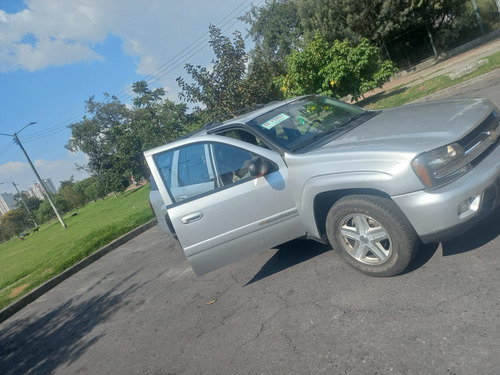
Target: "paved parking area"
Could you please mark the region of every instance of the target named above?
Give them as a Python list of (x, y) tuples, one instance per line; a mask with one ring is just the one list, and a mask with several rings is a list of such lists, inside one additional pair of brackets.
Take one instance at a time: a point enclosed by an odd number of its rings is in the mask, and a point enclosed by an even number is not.
[(309, 241), (295, 241), (202, 277), (193, 274), (180, 248), (155, 226), (65, 281), (0, 325), (0, 373), (5, 374), (288, 374), (415, 374), (495, 374), (500, 366), (499, 266), (500, 262), (500, 211), (489, 221), (471, 233), (439, 247), (426, 247), (419, 255), (413, 268), (406, 274), (393, 278), (370, 278), (351, 269), (326, 247)]

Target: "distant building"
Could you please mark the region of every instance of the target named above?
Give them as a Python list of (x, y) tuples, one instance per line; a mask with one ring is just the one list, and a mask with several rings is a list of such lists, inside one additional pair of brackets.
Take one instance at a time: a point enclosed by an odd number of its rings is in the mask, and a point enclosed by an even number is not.
[[(35, 197), (39, 199), (43, 200), (46, 198), (42, 188), (39, 182), (36, 182), (28, 189), (27, 194), (30, 197)], [(50, 177), (49, 179), (44, 179), (42, 180), (49, 193), (57, 193), (57, 191)]]
[(17, 203), (14, 199), (14, 194), (8, 193), (3, 193), (1, 194), (0, 195), (0, 211), (1, 215), (3, 215), (10, 210), (14, 209)]

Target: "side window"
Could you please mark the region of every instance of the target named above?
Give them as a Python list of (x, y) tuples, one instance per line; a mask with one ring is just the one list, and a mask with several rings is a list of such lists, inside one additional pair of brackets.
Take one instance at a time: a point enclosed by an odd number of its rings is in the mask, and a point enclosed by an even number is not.
[(255, 155), (247, 150), (221, 143), (195, 143), (161, 153), (154, 156), (155, 162), (164, 183), (174, 202), (179, 202), (235, 183), (239, 181), (252, 178), (248, 170), (249, 162)]
[(174, 202), (178, 202), (207, 192), (213, 190), (216, 186), (216, 179), (214, 173), (209, 149), (209, 145), (201, 143), (195, 143), (177, 149), (171, 150), (155, 155), (154, 159), (160, 173), (163, 181)]
[(250, 177), (248, 169), (249, 162), (254, 156), (251, 152), (229, 145), (218, 143), (214, 143), (213, 147), (215, 163), (219, 182), (222, 186), (225, 186), (246, 178)]
[(195, 144), (184, 147), (179, 150), (178, 169), (178, 186), (187, 186), (209, 182), (210, 180), (205, 152), (205, 148), (203, 144)]

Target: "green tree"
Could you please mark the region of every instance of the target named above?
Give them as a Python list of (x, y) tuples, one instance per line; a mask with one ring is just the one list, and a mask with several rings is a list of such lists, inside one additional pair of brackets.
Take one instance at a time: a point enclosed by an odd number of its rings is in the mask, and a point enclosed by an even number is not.
[(130, 112), (125, 105), (120, 102), (117, 98), (106, 94), (106, 99), (103, 103), (97, 102), (93, 96), (85, 102), (85, 108), (88, 115), (84, 116), (82, 121), (69, 125), (73, 135), (65, 147), (72, 152), (82, 151), (90, 158), (85, 168), (90, 173), (98, 177), (106, 174), (107, 159), (116, 152), (116, 147), (113, 129), (124, 125), (130, 122)]
[(294, 96), (314, 93), (339, 98), (349, 95), (354, 99), (359, 98), (364, 93), (377, 87), (381, 87), (395, 71), (394, 65), (389, 61), (380, 62), (377, 48), (369, 45), (368, 41), (364, 38), (358, 45), (353, 46), (347, 42), (336, 41), (330, 46), (323, 36), (318, 35), (307, 47), (300, 51), (296, 50), (287, 58), (288, 74), (279, 78), (286, 96)]
[[(37, 220), (39, 224), (44, 223), (55, 217), (55, 214), (50, 204), (47, 200), (44, 200), (40, 205), (38, 209), (35, 214), (36, 214)], [(59, 211), (62, 213), (62, 212), (59, 206), (57, 206)], [(54, 197), (52, 197), (54, 201), (55, 204), (55, 202)]]
[(141, 178), (145, 172), (141, 154), (142, 150), (140, 140), (135, 140), (130, 128), (131, 118), (131, 111), (115, 97), (106, 95), (106, 101), (97, 103), (92, 96), (85, 104), (86, 110), (89, 116), (85, 116), (81, 122), (71, 124), (72, 137), (66, 146), (71, 152), (81, 151), (88, 155), (89, 161), (84, 168), (93, 175), (97, 177), (100, 182), (104, 184), (106, 190), (120, 192), (124, 191), (123, 182), (133, 174)]
[(133, 84), (133, 90), (137, 95), (133, 102), (135, 107), (132, 113), (131, 133), (141, 141), (143, 151), (169, 142), (185, 134), (191, 120), (186, 113), (187, 107), (186, 103), (177, 104), (168, 99), (164, 99), (165, 92), (164, 89), (149, 89), (145, 81), (140, 81)]
[(256, 46), (250, 54), (250, 61), (247, 74), (244, 79), (242, 86), (244, 87), (245, 101), (246, 105), (265, 103), (276, 100), (280, 100), (283, 99), (283, 93), (276, 81), (275, 77), (285, 74), (284, 63), (271, 61), (265, 55), (262, 51), (261, 47)]
[[(44, 223), (52, 219), (56, 218), (56, 215), (49, 201), (45, 199), (40, 205), (38, 209), (35, 213), (39, 224), (40, 223)], [(52, 198), (59, 212), (62, 214), (68, 213), (71, 209), (71, 207), (67, 200), (60, 194), (53, 194)]]
[(1, 225), (4, 231), (4, 236), (9, 237), (16, 235), (24, 231), (32, 226), (29, 215), (26, 211), (19, 209), (15, 209), (7, 212), (1, 217)]
[(102, 184), (96, 179), (95, 181), (88, 185), (85, 189), (85, 194), (89, 199), (94, 201), (95, 203), (98, 199), (102, 199), (106, 196), (106, 192), (104, 189)]
[(337, 40), (346, 40), (357, 44), (363, 38), (367, 38), (373, 45), (382, 48), (383, 52), (391, 58), (402, 63), (410, 59), (423, 59), (433, 53), (433, 43), (439, 52), (452, 42), (469, 33), (463, 22), (469, 24), (470, 20), (467, 14), (467, 7), (468, 1), (460, 0), (408, 0), (404, 1), (384, 0), (297, 0), (298, 13), (300, 18), (305, 40), (309, 42), (314, 40), (315, 35), (322, 34), (330, 44)]
[[(87, 191), (91, 185), (99, 186), (97, 177), (92, 176), (83, 180), (76, 182), (74, 186), (74, 190), (84, 199), (84, 203), (87, 203), (91, 201), (96, 201), (96, 200), (105, 196), (105, 191), (102, 191), (102, 194), (97, 193), (93, 192), (89, 195)], [(96, 192), (98, 191), (96, 188)]]
[(266, 0), (265, 4), (260, 7), (254, 6), (241, 19), (251, 26), (247, 33), (252, 37), (255, 44), (259, 49), (261, 54), (266, 60), (274, 62), (283, 62), (293, 49), (301, 46), (301, 39), (303, 32), (299, 15), (296, 1), (286, 0)]
[(235, 32), (233, 42), (227, 37), (221, 34), (221, 30), (212, 25), (209, 27), (210, 39), (209, 45), (213, 48), (215, 58), (212, 62), (213, 67), (210, 69), (200, 66), (196, 67), (190, 64), (186, 64), (185, 68), (187, 72), (192, 78), (195, 83), (188, 83), (181, 77), (177, 78), (177, 82), (182, 91), (179, 95), (181, 99), (191, 103), (198, 103), (203, 105), (209, 118), (213, 119), (241, 108), (245, 106), (245, 96), (243, 90), (242, 82), (245, 74), (247, 59), (244, 41), (239, 32)]
[(35, 212), (42, 200), (39, 199), (35, 197), (31, 197), (27, 196), (27, 194), (23, 192), (20, 193), (22, 194), (16, 194), (15, 193), (14, 198), (17, 202), (15, 207), (22, 210), (26, 211), (26, 206), (30, 212)]
[(71, 180), (61, 181), (58, 193), (58, 195), (62, 197), (68, 204), (68, 209), (72, 210), (76, 209), (84, 205), (86, 202), (85, 196), (75, 188), (76, 184), (72, 175), (70, 179)]

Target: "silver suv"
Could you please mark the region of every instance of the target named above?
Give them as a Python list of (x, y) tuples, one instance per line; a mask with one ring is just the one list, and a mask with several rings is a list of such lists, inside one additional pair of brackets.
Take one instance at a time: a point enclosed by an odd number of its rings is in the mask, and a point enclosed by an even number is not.
[(151, 197), (162, 228), (177, 238), (196, 274), (200, 275), (295, 238), (304, 237), (327, 243), (351, 266), (372, 276), (392, 276), (403, 272), (413, 259), (421, 243), (440, 242), (462, 233), (492, 211), (500, 202), (500, 152), (498, 137), (500, 127), (497, 109), (486, 99), (442, 101), (411, 105), (380, 111), (367, 111), (339, 101), (319, 96), (307, 96), (268, 105), (222, 123), (209, 124), (196, 133), (144, 153), (157, 187)]

